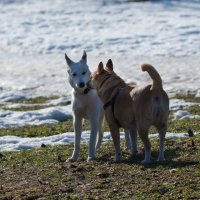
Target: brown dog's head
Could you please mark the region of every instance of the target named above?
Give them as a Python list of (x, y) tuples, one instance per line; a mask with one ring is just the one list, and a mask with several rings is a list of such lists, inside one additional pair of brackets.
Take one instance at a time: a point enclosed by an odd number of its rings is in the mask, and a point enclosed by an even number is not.
[(109, 59), (107, 63), (105, 69), (102, 62), (100, 62), (97, 68), (92, 74), (92, 84), (96, 89), (97, 87), (97, 89), (101, 87), (101, 86), (104, 82), (107, 79), (112, 75), (110, 74), (114, 74), (113, 68), (113, 64), (111, 59)]

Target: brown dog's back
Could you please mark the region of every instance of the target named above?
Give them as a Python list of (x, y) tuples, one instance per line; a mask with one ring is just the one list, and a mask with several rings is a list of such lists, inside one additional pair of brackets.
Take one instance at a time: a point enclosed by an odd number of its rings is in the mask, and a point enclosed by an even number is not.
[[(162, 86), (162, 80), (159, 74), (154, 67), (148, 64), (143, 64), (141, 67), (143, 71), (147, 71), (152, 79), (153, 81), (152, 85), (140, 86), (132, 86), (128, 85), (124, 92), (120, 93), (116, 101), (115, 110), (117, 120), (122, 123), (121, 125), (129, 124), (129, 128), (130, 126), (135, 121), (139, 129), (148, 129), (151, 125), (155, 125), (156, 127), (166, 125), (168, 117), (169, 111), (169, 100), (167, 95)], [(132, 104), (132, 110), (130, 105), (130, 104)]]

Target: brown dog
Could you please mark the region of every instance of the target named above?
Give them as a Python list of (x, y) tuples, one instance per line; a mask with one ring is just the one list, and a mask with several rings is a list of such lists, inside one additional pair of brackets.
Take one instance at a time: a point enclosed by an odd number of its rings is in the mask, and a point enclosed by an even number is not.
[(100, 98), (104, 104), (105, 114), (109, 125), (115, 148), (115, 158), (116, 162), (120, 162), (122, 158), (121, 154), (120, 145), (120, 141), (119, 128), (122, 127), (130, 130), (130, 134), (132, 146), (132, 156), (136, 153), (134, 148), (135, 144), (135, 136), (138, 130), (139, 135), (144, 145), (145, 151), (145, 157), (141, 164), (146, 164), (150, 163), (151, 159), (151, 145), (148, 136), (148, 132), (151, 125), (154, 125), (157, 129), (159, 133), (160, 143), (158, 161), (164, 160), (164, 140), (167, 128), (167, 123), (169, 111), (169, 99), (166, 93), (163, 89), (162, 85), (162, 81), (160, 76), (153, 66), (148, 64), (144, 64), (141, 66), (142, 70), (148, 72), (153, 81), (152, 85), (141, 86), (133, 85), (128, 85), (118, 76), (114, 73), (113, 69), (113, 65), (111, 60), (109, 60), (106, 65), (105, 70), (101, 61), (96, 71), (92, 75), (93, 83), (97, 90), (98, 94)]

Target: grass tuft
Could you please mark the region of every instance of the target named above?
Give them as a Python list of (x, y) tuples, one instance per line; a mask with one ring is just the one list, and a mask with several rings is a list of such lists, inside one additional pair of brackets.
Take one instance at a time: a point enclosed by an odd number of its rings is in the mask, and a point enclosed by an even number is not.
[(195, 95), (193, 94), (187, 93), (189, 94), (177, 94), (173, 97), (179, 99), (183, 99), (187, 102), (195, 102), (200, 103), (200, 97), (195, 97)]

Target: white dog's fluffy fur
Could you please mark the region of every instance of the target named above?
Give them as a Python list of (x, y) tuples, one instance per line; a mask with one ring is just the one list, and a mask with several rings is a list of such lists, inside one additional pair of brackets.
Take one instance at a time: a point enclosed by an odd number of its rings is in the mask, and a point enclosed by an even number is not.
[[(96, 90), (92, 88), (90, 84), (91, 78), (91, 73), (87, 64), (87, 55), (85, 50), (82, 57), (79, 62), (73, 62), (65, 53), (65, 57), (68, 68), (68, 78), (69, 82), (73, 89), (72, 98), (73, 122), (74, 129), (75, 133), (74, 150), (71, 157), (67, 161), (75, 161), (79, 158), (80, 150), (80, 142), (81, 138), (83, 118), (89, 120), (90, 124), (91, 132), (89, 144), (88, 160), (94, 160), (96, 156), (96, 151), (101, 145), (102, 140), (103, 136), (102, 125), (104, 114), (103, 105), (97, 94)], [(97, 133), (98, 131), (98, 140), (96, 143)]]

